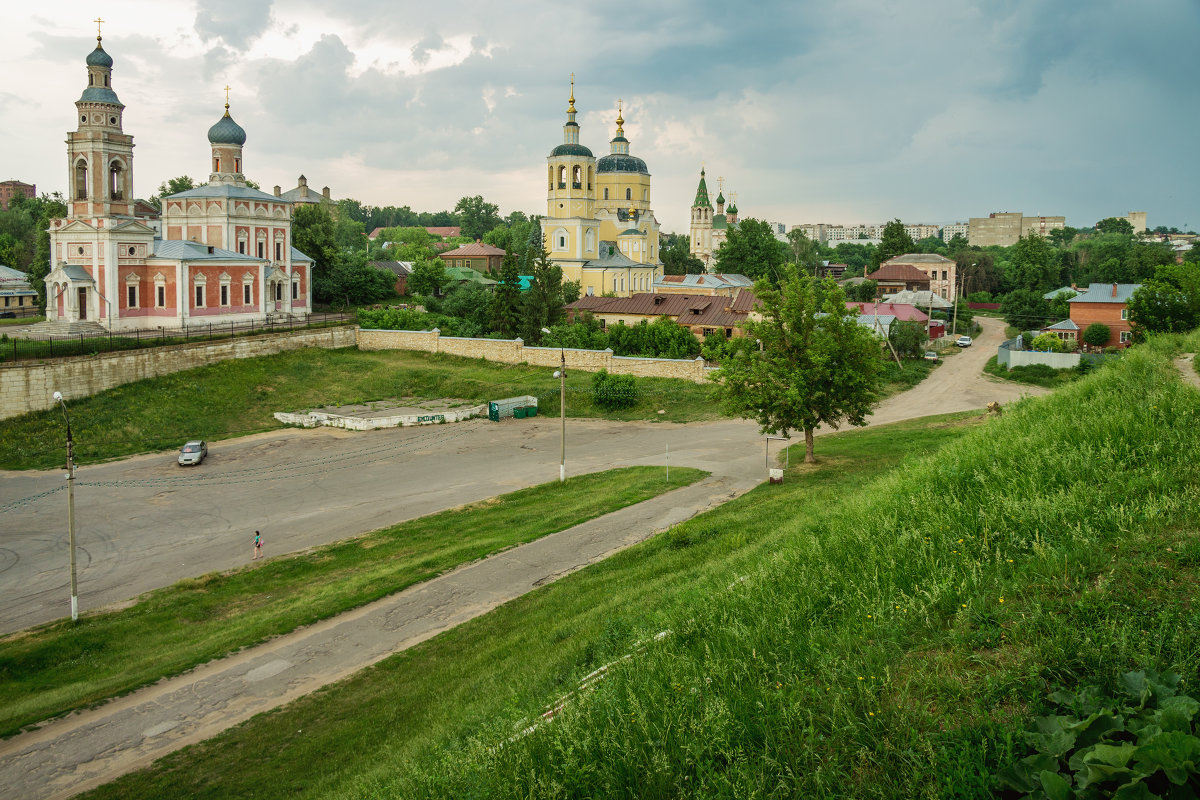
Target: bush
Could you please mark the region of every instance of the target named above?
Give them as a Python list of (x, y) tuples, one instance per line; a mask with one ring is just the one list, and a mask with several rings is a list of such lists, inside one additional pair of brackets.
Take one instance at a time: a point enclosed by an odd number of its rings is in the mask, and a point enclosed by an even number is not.
[(617, 410), (629, 408), (637, 403), (637, 388), (635, 379), (628, 375), (611, 375), (605, 370), (601, 370), (594, 375), (592, 383), (593, 399), (596, 405), (607, 410)]
[(1096, 347), (1104, 347), (1109, 341), (1111, 334), (1111, 329), (1103, 323), (1096, 322), (1089, 325), (1083, 332), (1083, 341), (1089, 345)]
[(1054, 333), (1046, 332), (1038, 335), (1029, 344), (1030, 349), (1041, 352), (1045, 352), (1062, 353), (1067, 351), (1067, 346), (1065, 342)]
[(967, 302), (974, 303), (989, 303), (993, 302), (993, 297), (990, 291), (976, 291), (967, 295)]

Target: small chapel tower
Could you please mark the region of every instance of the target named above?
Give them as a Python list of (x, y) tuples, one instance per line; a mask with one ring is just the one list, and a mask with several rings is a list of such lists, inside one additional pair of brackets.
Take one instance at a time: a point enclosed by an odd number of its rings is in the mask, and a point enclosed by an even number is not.
[(242, 150), (247, 138), (244, 129), (233, 120), (229, 111), (229, 87), (225, 86), (226, 98), (223, 117), (208, 130), (208, 138), (212, 151), (212, 172), (209, 177), (209, 184), (226, 183), (241, 186), (245, 186), (242, 158)]
[[(712, 251), (713, 209), (705, 178), (705, 171), (702, 166), (699, 182), (691, 212), (690, 241), (690, 254), (704, 263), (707, 269), (712, 259)], [(720, 197), (722, 204), (724, 198)]]

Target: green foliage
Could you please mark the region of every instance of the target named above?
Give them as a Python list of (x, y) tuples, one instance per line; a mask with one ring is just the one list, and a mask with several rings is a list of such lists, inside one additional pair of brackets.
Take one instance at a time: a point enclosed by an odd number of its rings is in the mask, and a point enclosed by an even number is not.
[(314, 269), (313, 286), (314, 295), (331, 304), (344, 307), (376, 302), (394, 295), (395, 275), (390, 271), (378, 268), (368, 263), (365, 252), (355, 252), (347, 254), (339, 254), (330, 269), (318, 274)]
[(734, 227), (728, 229), (726, 237), (714, 255), (716, 264), (715, 271), (719, 272), (744, 275), (755, 281), (765, 278), (773, 282), (777, 281), (781, 274), (781, 267), (788, 261), (790, 254), (789, 246), (777, 240), (769, 223), (754, 219), (743, 219)]
[(850, 301), (861, 302), (870, 302), (876, 299), (878, 289), (878, 285), (877, 281), (870, 279), (865, 279), (860, 282), (846, 285), (845, 290), (846, 299)]
[(669, 275), (699, 274), (704, 272), (704, 265), (701, 260), (691, 255), (687, 236), (679, 236), (668, 234), (660, 238), (660, 257), (664, 267), (664, 274)]
[(902, 222), (898, 219), (894, 219), (886, 224), (882, 233), (880, 244), (872, 256), (872, 266), (877, 269), (884, 261), (900, 255), (916, 252), (916, 247), (915, 243), (906, 231)]
[(1149, 333), (1180, 332), (1188, 331), (1200, 326), (1200, 265), (1193, 263), (1176, 264), (1172, 263), (1157, 268), (1153, 278), (1146, 281), (1135, 291), (1128, 304), (1128, 314), (1136, 340), (1141, 340)]
[(470, 240), (480, 237), (500, 224), (499, 209), (497, 205), (486, 202), (480, 194), (472, 197), (463, 197), (457, 203), (454, 210), (459, 216), (462, 235)]
[(1022, 237), (1010, 249), (1005, 278), (1006, 283), (1014, 289), (1031, 290), (1040, 294), (1062, 285), (1060, 256), (1050, 245), (1046, 239), (1034, 233)]
[(198, 184), (188, 175), (182, 175), (168, 180), (160, 184), (156, 193), (148, 198), (147, 202), (155, 208), (161, 211), (161, 202), (164, 197), (206, 185), (203, 181)]
[(1108, 344), (1111, 337), (1111, 330), (1109, 326), (1099, 322), (1096, 322), (1089, 325), (1083, 332), (1082, 339), (1085, 343), (1094, 347), (1102, 347)]
[(888, 334), (889, 340), (899, 356), (903, 358), (918, 358), (922, 356), (927, 342), (926, 329), (924, 324), (913, 321), (894, 320), (889, 329)]
[(1024, 736), (1031, 754), (998, 773), (999, 786), (1033, 798), (1179, 798), (1200, 796), (1200, 702), (1181, 691), (1180, 675), (1146, 670), (1125, 673), (1118, 682), (1116, 697), (1094, 685), (1075, 692), (1061, 689), (1048, 696), (1060, 712), (1037, 718)]
[(617, 410), (629, 408), (637, 404), (637, 383), (632, 375), (611, 375), (603, 369), (593, 375), (592, 384), (593, 402), (601, 408), (608, 410)]
[(967, 295), (967, 301), (971, 303), (989, 303), (993, 302), (992, 295), (990, 291), (975, 291)]
[(1135, 232), (1131, 224), (1127, 219), (1118, 217), (1110, 217), (1098, 221), (1094, 227), (1099, 233), (1106, 234), (1119, 234), (1128, 236), (1132, 236)]
[(722, 362), (727, 359), (737, 357), (757, 348), (757, 344), (752, 340), (744, 336), (734, 336), (727, 338), (721, 333), (713, 333), (705, 337), (701, 347), (701, 355), (707, 362)]
[(363, 329), (428, 331), (436, 328), (445, 336), (480, 337), (484, 330), (472, 320), (438, 313), (416, 311), (412, 309), (394, 308), (359, 309), (357, 315), (359, 324)]
[(418, 260), (414, 265), (408, 277), (406, 286), (410, 293), (421, 295), (438, 295), (449, 282), (442, 259), (436, 257)]
[(488, 332), (493, 315), (491, 305), (495, 301), (492, 291), (477, 283), (469, 282), (448, 288), (442, 303), (442, 313), (464, 320), (481, 332)]
[(1021, 365), (1009, 369), (998, 363), (998, 356), (991, 356), (984, 366), (984, 372), (1004, 380), (1054, 389), (1073, 382), (1093, 369), (1093, 362), (1086, 358), (1082, 359), (1079, 366), (1074, 368), (1056, 368), (1043, 364)]
[(794, 228), (787, 233), (790, 250), (790, 261), (804, 270), (807, 274), (817, 276), (820, 265), (819, 246), (817, 242), (810, 240), (802, 229)]
[(518, 258), (516, 254), (510, 250), (506, 250), (497, 278), (499, 282), (494, 291), (494, 295), (491, 305), (492, 317), (489, 328), (507, 338), (514, 338), (518, 332), (521, 318), (522, 304)]
[(26, 198), (21, 194), (11, 198), (8, 210), (0, 210), (0, 264), (28, 272), (30, 285), (37, 294), (39, 307), (45, 308), (45, 276), (50, 272), (49, 226), (50, 220), (65, 217), (67, 210), (61, 194), (57, 192), (50, 195), (44, 194), (36, 198)]
[(847, 264), (847, 278), (865, 275), (865, 268), (869, 267), (876, 263), (874, 259), (876, 248), (874, 244), (863, 244), (851, 242), (841, 242), (833, 248), (834, 261)]
[(712, 378), (719, 383), (717, 395), (727, 413), (756, 420), (764, 433), (787, 435), (792, 430), (804, 430), (807, 445), (806, 460), (813, 461), (812, 435), (818, 424), (836, 428), (843, 424), (862, 425), (879, 392), (878, 375), (880, 367), (879, 348), (871, 333), (856, 322), (857, 312), (846, 309), (842, 289), (830, 280), (823, 281), (824, 305), (818, 306), (814, 279), (799, 274), (793, 265), (784, 265), (778, 289), (765, 279), (758, 282), (754, 291), (761, 304), (761, 320), (748, 319), (743, 325), (747, 338), (760, 341), (763, 348), (726, 361)]
[(564, 307), (562, 273), (561, 268), (550, 259), (548, 251), (542, 249), (532, 262), (532, 281), (524, 297), (520, 328), (522, 339), (528, 344), (537, 344), (542, 338), (542, 328), (556, 325), (565, 315)]
[(1057, 335), (1051, 332), (1044, 332), (1035, 337), (1028, 345), (1031, 350), (1040, 352), (1063, 353), (1068, 352), (1069, 348), (1068, 344)]
[(1035, 329), (1044, 326), (1051, 313), (1049, 304), (1042, 296), (1041, 292), (1031, 289), (1016, 289), (1005, 296), (1001, 303), (1000, 312), (1007, 323), (1012, 326), (1024, 330)]
[(608, 346), (619, 356), (635, 356), (679, 359), (696, 357), (700, 352), (701, 346), (699, 340), (685, 327), (667, 317), (659, 317), (649, 324), (645, 319), (631, 326), (620, 323), (607, 328)]

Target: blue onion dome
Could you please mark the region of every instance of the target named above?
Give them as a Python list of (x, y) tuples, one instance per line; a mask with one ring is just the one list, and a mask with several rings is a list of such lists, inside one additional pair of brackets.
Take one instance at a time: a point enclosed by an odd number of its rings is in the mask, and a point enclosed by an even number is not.
[(550, 156), (576, 156), (593, 157), (593, 153), (590, 149), (583, 145), (572, 143), (565, 143), (557, 146), (551, 152)]
[(606, 155), (597, 161), (597, 173), (632, 173), (650, 175), (645, 161), (632, 155), (614, 153)]
[(227, 104), (224, 116), (208, 130), (208, 139), (211, 144), (219, 144), (244, 145), (246, 140), (246, 134), (243, 128), (234, 121), (229, 113)]
[(100, 37), (97, 37), (97, 44), (95, 49), (87, 56), (86, 61), (87, 66), (95, 66), (112, 68), (114, 61), (103, 48), (100, 41)]

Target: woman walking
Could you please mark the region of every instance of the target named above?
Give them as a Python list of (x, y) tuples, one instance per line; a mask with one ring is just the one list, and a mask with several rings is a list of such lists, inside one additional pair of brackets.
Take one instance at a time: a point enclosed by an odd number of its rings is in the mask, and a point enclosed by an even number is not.
[(262, 547), (263, 543), (261, 533), (256, 530), (254, 540), (254, 554), (252, 560), (258, 560), (262, 554)]

